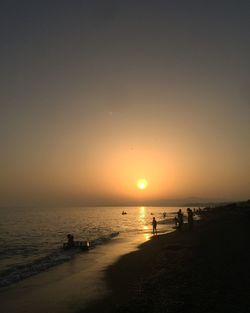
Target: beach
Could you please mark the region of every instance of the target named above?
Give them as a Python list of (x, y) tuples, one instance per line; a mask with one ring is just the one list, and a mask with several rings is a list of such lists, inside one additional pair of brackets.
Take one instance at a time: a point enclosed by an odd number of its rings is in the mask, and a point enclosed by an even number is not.
[(129, 251), (134, 251), (140, 242), (139, 237), (135, 237), (135, 241), (127, 241), (117, 237), (106, 244), (100, 245), (87, 252), (76, 255), (70, 260), (29, 277), (9, 286), (0, 289), (0, 294), (1, 312), (6, 313), (10, 312), (15, 313), (28, 313), (32, 312), (41, 313), (45, 312), (62, 313), (68, 313), (77, 312), (85, 307), (86, 303), (91, 300), (94, 301), (107, 295), (110, 291), (104, 276), (105, 270), (108, 266), (116, 261), (120, 256), (125, 254)]
[[(123, 255), (136, 250), (139, 245), (149, 239), (151, 235), (151, 228), (152, 212), (159, 222), (159, 233), (172, 231), (173, 222), (172, 220), (177, 208), (167, 208), (168, 219), (161, 224), (163, 208), (159, 207), (126, 207), (127, 214), (123, 216), (121, 213), (124, 207), (77, 207), (73, 208), (43, 209), (14, 209), (1, 211), (1, 244), (0, 275), (0, 294), (1, 312), (24, 313), (35, 312), (72, 313), (84, 309), (89, 301), (96, 301), (111, 292), (105, 278), (105, 269), (112, 264)], [(82, 252), (78, 250), (62, 250), (62, 244), (65, 240), (65, 235), (71, 230), (77, 239), (90, 240), (91, 247), (89, 251)]]
[[(32, 312), (41, 313), (46, 312), (61, 313), (138, 312), (182, 312), (186, 313), (211, 312), (236, 312), (244, 313), (249, 311), (250, 279), (248, 268), (250, 257), (248, 246), (250, 213), (250, 201), (213, 208), (205, 209), (200, 213), (200, 219), (196, 219), (192, 230), (185, 222), (182, 232), (178, 229), (168, 233), (164, 233), (160, 231), (158, 235), (152, 236), (150, 228), (140, 233), (129, 232), (115, 237), (104, 244), (98, 245), (86, 253), (76, 255), (68, 261), (45, 270), (28, 278), (1, 289), (0, 295), (1, 309), (2, 313), (28, 313)], [(159, 229), (170, 229), (168, 225), (160, 224)], [(140, 208), (130, 212), (146, 212)], [(155, 208), (154, 210), (160, 215), (160, 209)]]
[(249, 312), (250, 279), (249, 266), (250, 262), (249, 241), (250, 201), (227, 205), (207, 210), (202, 214), (202, 219), (194, 225), (192, 232), (186, 227), (181, 231), (176, 231), (170, 234), (155, 236), (149, 241), (141, 245), (137, 251), (129, 253), (122, 257), (115, 263), (107, 268), (105, 272), (105, 278), (111, 293), (99, 301), (91, 302), (84, 312), (171, 312)]

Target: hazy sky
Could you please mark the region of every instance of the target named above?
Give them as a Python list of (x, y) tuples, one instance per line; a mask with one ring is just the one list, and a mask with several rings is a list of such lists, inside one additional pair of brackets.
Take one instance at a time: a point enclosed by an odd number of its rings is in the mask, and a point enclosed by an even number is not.
[[(0, 146), (0, 205), (72, 204), (101, 204), (134, 201), (146, 202), (150, 199), (184, 198), (193, 196), (215, 199), (245, 199), (250, 197), (250, 60), (250, 1), (202, 1), (134, 0), (18, 1), (1, 1), (0, 8), (0, 105)], [(148, 188), (142, 192), (136, 188), (136, 182), (140, 177), (148, 180)]]

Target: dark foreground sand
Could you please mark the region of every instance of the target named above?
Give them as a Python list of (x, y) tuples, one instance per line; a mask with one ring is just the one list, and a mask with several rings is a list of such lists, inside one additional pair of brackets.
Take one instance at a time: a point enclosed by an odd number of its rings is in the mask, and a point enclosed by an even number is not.
[(204, 212), (202, 220), (195, 224), (193, 231), (186, 229), (182, 232), (177, 231), (173, 233), (155, 237), (141, 246), (139, 250), (126, 255), (106, 270), (106, 276), (108, 284), (112, 291), (110, 296), (98, 302), (93, 303), (83, 312), (122, 312), (132, 312), (171, 313), (175, 312), (210, 313), (224, 312), (231, 313), (246, 313), (250, 311), (250, 202), (246, 202), (217, 208)]

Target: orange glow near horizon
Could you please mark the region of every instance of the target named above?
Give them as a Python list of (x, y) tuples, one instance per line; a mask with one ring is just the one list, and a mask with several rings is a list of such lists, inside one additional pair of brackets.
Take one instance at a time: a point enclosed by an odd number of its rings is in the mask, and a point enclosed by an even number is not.
[[(13, 193), (20, 203), (38, 202), (47, 204), (52, 202), (59, 203), (79, 203), (108, 204), (113, 203), (136, 202), (145, 203), (149, 200), (173, 199), (186, 197), (193, 195), (200, 197), (208, 197), (216, 195), (218, 189), (225, 195), (229, 194), (231, 182), (230, 175), (236, 177), (235, 179), (247, 181), (248, 177), (245, 171), (245, 177), (236, 171), (230, 160), (224, 160), (223, 167), (219, 161), (220, 157), (217, 152), (209, 155), (207, 146), (203, 146), (200, 153), (194, 146), (190, 152), (189, 141), (179, 144), (170, 138), (167, 143), (159, 144), (141, 136), (138, 143), (134, 138), (134, 133), (126, 132), (121, 136), (114, 133), (110, 142), (104, 141), (85, 151), (81, 145), (72, 144), (73, 150), (66, 145), (59, 148), (55, 143), (51, 151), (51, 157), (43, 160), (39, 158), (42, 154), (41, 146), (35, 151), (29, 163), (23, 163), (19, 170), (15, 169), (15, 173), (11, 170), (6, 169), (1, 173), (5, 179), (6, 191), (2, 198), (2, 203), (12, 203)], [(242, 194), (247, 194), (247, 190), (240, 183), (235, 190), (235, 197), (239, 192), (240, 186)], [(130, 149), (127, 142), (135, 142), (134, 148)], [(221, 175), (215, 182), (214, 177), (216, 171)], [(81, 137), (77, 134), (74, 140), (80, 143)], [(22, 176), (25, 169), (25, 180)], [(231, 173), (225, 169), (231, 168)], [(208, 154), (210, 163), (206, 158)], [(179, 138), (177, 133), (175, 138)]]

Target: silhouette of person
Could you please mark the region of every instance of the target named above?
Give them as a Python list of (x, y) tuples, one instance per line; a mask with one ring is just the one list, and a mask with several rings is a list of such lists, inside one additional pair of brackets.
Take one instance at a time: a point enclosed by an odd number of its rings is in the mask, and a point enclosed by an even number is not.
[(183, 222), (183, 214), (181, 209), (180, 208), (177, 214), (178, 223), (178, 227), (181, 231), (182, 230)]
[(74, 245), (74, 236), (70, 234), (67, 235), (68, 241), (68, 245), (69, 247), (73, 247)]
[(157, 234), (157, 222), (154, 216), (152, 222), (153, 230), (153, 234)]
[(193, 213), (192, 209), (188, 208), (187, 207), (188, 221), (189, 229), (192, 229), (193, 225)]

